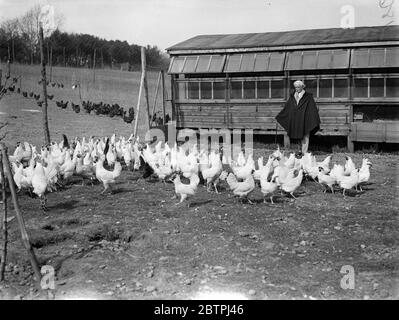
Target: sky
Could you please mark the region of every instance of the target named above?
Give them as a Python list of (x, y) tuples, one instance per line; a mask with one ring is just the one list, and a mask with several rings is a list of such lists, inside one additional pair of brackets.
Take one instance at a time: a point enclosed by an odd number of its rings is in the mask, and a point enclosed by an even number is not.
[(118, 39), (141, 45), (156, 45), (160, 48), (164, 49), (194, 36), (204, 34), (219, 34), (264, 32), (341, 27), (341, 21), (348, 11), (341, 13), (342, 8), (349, 5), (353, 8), (354, 26), (380, 26), (388, 24), (398, 24), (399, 10), (399, 0), (303, 0), (299, 1), (287, 0), (38, 0), (0, 0), (0, 23), (6, 19), (20, 16), (36, 3), (53, 5), (55, 12), (65, 15), (62, 31), (91, 34), (107, 39)]

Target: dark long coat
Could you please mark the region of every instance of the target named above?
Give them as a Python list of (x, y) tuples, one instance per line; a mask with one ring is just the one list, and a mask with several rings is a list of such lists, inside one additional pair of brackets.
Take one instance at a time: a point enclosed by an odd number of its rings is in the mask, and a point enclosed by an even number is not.
[(305, 91), (304, 94), (297, 104), (294, 94), (291, 94), (280, 113), (276, 117), (276, 119), (280, 125), (284, 128), (291, 139), (302, 139), (305, 134), (313, 134), (319, 130), (320, 123), (320, 119), (317, 107), (312, 94)]

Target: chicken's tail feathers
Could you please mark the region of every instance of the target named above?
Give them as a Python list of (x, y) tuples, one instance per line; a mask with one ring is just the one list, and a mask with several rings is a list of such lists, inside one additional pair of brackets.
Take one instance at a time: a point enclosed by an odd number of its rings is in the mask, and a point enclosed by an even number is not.
[(113, 178), (117, 178), (120, 174), (122, 170), (122, 166), (121, 166), (120, 162), (116, 161), (114, 165), (113, 174)]
[(103, 154), (104, 152), (104, 155), (107, 155), (109, 148), (109, 139), (110, 141), (109, 137), (107, 137), (105, 146), (104, 150)]
[(70, 148), (70, 147), (67, 136), (64, 134), (62, 134), (63, 138), (63, 148), (71, 149)]

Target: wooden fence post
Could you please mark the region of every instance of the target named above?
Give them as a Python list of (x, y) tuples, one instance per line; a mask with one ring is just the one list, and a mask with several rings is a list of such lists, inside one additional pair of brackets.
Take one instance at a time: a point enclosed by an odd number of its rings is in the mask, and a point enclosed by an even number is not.
[(161, 70), (162, 88), (162, 103), (163, 121), (163, 125), (165, 125), (165, 120), (166, 112), (165, 108), (166, 100), (166, 92), (165, 83), (164, 70)]
[(134, 127), (134, 137), (137, 138), (138, 122), (140, 111), (141, 98), (143, 89), (147, 91), (147, 96), (146, 94), (147, 102), (147, 113), (148, 129), (150, 129), (149, 107), (148, 94), (148, 86), (146, 90), (145, 82), (146, 84), (146, 65), (145, 52), (145, 48), (141, 46), (141, 56), (142, 70), (140, 84), (139, 93), (136, 110), (136, 117)]
[(142, 71), (141, 77), (139, 91), (138, 99), (136, 109), (136, 117), (134, 126), (134, 130), (133, 133), (135, 138), (137, 138), (138, 122), (140, 111), (141, 98), (144, 82), (144, 74)]
[(157, 102), (159, 87), (161, 79), (161, 71), (158, 76), (156, 88), (154, 100), (151, 116), (150, 114), (151, 121), (151, 125), (153, 121), (153, 117), (155, 113), (155, 110)]
[(6, 79), (9, 79), (10, 77), (10, 60), (8, 60), (7, 63), (7, 68)]
[(50, 82), (52, 82), (52, 69), (53, 63), (52, 65), (53, 50), (52, 46), (50, 46)]
[(41, 69), (42, 67), (41, 73), (42, 77), (43, 95), (43, 103), (44, 101), (42, 108), (42, 117), (44, 133), (45, 144), (47, 145), (50, 144), (50, 136), (48, 124), (47, 107), (48, 109), (47, 94), (47, 89), (46, 70), (46, 66), (44, 56), (44, 43), (43, 28), (41, 24), (40, 25), (40, 31), (39, 29), (40, 37), (40, 43), (41, 65)]
[(144, 90), (146, 101), (146, 108), (148, 124), (148, 128), (149, 130), (151, 126), (150, 123), (151, 119), (150, 118), (150, 107), (149, 102), (148, 87), (147, 80), (146, 67), (146, 63), (145, 48), (143, 47), (141, 47), (141, 57), (142, 69), (142, 73), (144, 74), (143, 78), (144, 84)]
[[(0, 88), (2, 84), (2, 69), (1, 56), (0, 58)], [(1, 92), (1, 88), (0, 90)]]
[(6, 188), (3, 162), (2, 160), (2, 156), (0, 153), (0, 172), (2, 184), (2, 198), (4, 211), (3, 213), (2, 222), (3, 238), (2, 251), (0, 269), (0, 281), (4, 280), (5, 267), (6, 263), (7, 249), (8, 236), (7, 229), (7, 203)]
[(30, 241), (25, 225), (24, 221), (18, 202), (15, 187), (10, 165), (8, 158), (7, 149), (4, 143), (0, 143), (0, 151), (2, 155), (2, 161), (5, 165), (5, 172), (8, 179), (9, 185), (10, 190), (15, 212), (17, 218), (21, 233), (22, 241), (26, 249), (29, 256), (32, 267), (36, 277), (36, 281), (40, 284), (41, 274), (36, 256), (32, 247)]

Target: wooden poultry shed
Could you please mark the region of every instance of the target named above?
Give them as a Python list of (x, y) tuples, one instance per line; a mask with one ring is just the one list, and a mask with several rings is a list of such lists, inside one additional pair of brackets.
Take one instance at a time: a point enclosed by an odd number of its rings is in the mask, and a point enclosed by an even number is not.
[[(167, 49), (171, 59), (169, 71), (172, 83), (172, 120), (176, 120), (177, 128), (253, 129), (255, 134), (277, 135), (285, 135), (283, 128), (278, 125), (275, 118), (293, 89), (293, 82), (299, 79), (304, 81), (307, 90), (313, 94), (318, 107), (321, 120), (321, 128), (317, 135), (342, 136), (347, 137), (348, 149), (353, 150), (354, 141), (399, 143), (399, 25), (362, 27), (350, 29), (338, 28), (243, 34), (207, 35), (200, 35), (177, 44)], [(285, 143), (289, 143), (289, 139), (285, 139)]]

